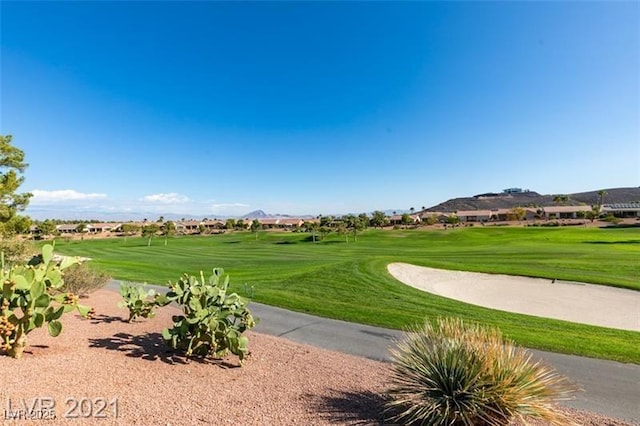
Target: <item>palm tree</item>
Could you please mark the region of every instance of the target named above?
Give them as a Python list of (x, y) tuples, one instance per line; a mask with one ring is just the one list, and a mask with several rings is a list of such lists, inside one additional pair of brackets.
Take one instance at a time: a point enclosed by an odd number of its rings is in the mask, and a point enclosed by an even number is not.
[(607, 191), (603, 190), (599, 190), (601, 191), (598, 191), (599, 199), (599, 206), (603, 206), (604, 196), (608, 194)]
[(414, 207), (410, 207), (410, 213), (413, 214), (414, 214), (415, 210), (415, 209)]

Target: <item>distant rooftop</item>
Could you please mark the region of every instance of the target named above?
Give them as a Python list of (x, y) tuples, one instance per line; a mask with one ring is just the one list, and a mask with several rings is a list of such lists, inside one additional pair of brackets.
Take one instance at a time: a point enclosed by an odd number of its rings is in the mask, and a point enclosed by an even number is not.
[(530, 190), (528, 189), (524, 189), (515, 187), (513, 188), (508, 188), (503, 190), (503, 193), (509, 194), (518, 193), (523, 193), (530, 192)]

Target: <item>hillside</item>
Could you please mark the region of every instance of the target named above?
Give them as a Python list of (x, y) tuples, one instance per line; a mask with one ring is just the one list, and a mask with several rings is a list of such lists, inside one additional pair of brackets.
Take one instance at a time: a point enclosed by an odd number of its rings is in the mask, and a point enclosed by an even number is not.
[[(454, 198), (427, 209), (425, 211), (441, 211), (480, 210), (489, 210), (503, 208), (511, 208), (519, 206), (524, 207), (537, 207), (542, 206), (555, 205), (554, 198), (557, 194), (541, 195), (535, 191), (509, 194), (502, 193), (498, 194), (494, 193), (481, 194), (470, 197)], [(640, 202), (640, 187), (629, 187), (627, 188), (616, 188), (604, 189), (607, 193), (604, 197), (604, 204), (617, 203)], [(590, 205), (597, 204), (599, 200), (598, 190), (593, 191), (569, 194), (563, 194), (568, 196), (568, 204), (586, 204)]]

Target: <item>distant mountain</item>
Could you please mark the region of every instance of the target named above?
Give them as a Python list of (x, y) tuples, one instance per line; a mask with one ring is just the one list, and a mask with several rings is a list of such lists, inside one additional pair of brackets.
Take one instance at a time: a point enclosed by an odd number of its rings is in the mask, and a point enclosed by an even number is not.
[(246, 214), (241, 217), (243, 219), (249, 219), (247, 218), (255, 219), (266, 218), (271, 217), (264, 212), (265, 211), (259, 210), (255, 210)]
[[(600, 190), (586, 192), (569, 194), (558, 194), (542, 195), (533, 191), (514, 193), (490, 193), (480, 194), (470, 197), (464, 197), (451, 199), (425, 210), (429, 212), (441, 211), (439, 212), (469, 210), (488, 210), (504, 208), (523, 207), (537, 207), (555, 205), (554, 199), (556, 195), (566, 195), (568, 198), (567, 204), (571, 204), (578, 205), (582, 204), (593, 205), (598, 203), (600, 198), (598, 193)], [(628, 188), (615, 188), (605, 189), (606, 193), (603, 199), (603, 204), (618, 203), (640, 202), (640, 187), (630, 187)]]

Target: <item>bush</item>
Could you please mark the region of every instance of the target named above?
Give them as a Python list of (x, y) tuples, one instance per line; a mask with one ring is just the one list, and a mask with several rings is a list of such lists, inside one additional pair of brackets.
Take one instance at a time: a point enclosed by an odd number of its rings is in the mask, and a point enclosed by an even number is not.
[(435, 327), (426, 321), (424, 327), (411, 329), (404, 339), (391, 351), (394, 360), (392, 383), (386, 408), (391, 421), (407, 424), (450, 425), (506, 425), (515, 419), (523, 420), (527, 416), (542, 419), (557, 425), (571, 424), (570, 419), (554, 410), (552, 403), (568, 398), (575, 388), (568, 380), (541, 364), (532, 362), (531, 354), (501, 337), (500, 330), (465, 324), (459, 319), (437, 320)]
[(0, 239), (0, 250), (4, 255), (4, 260), (7, 265), (10, 265), (20, 263), (27, 263), (32, 258), (38, 254), (38, 251), (34, 245), (28, 241), (16, 238), (11, 238), (9, 239)]
[(214, 268), (212, 276), (206, 281), (201, 271), (200, 280), (193, 276), (184, 275), (174, 284), (170, 284), (171, 291), (166, 294), (166, 302), (175, 301), (182, 307), (183, 315), (173, 317), (174, 323), (172, 329), (163, 329), (163, 337), (171, 349), (183, 351), (188, 357), (193, 355), (221, 357), (230, 352), (238, 356), (241, 365), (248, 354), (248, 338), (242, 335), (247, 329), (252, 328), (255, 324), (254, 318), (247, 307), (248, 301), (235, 293), (227, 294), (229, 278), (224, 276), (222, 268)]
[(71, 292), (83, 297), (89, 296), (88, 294), (105, 286), (111, 277), (105, 273), (89, 266), (87, 263), (81, 263), (70, 267), (65, 271), (64, 280), (64, 284), (59, 290), (63, 292)]

